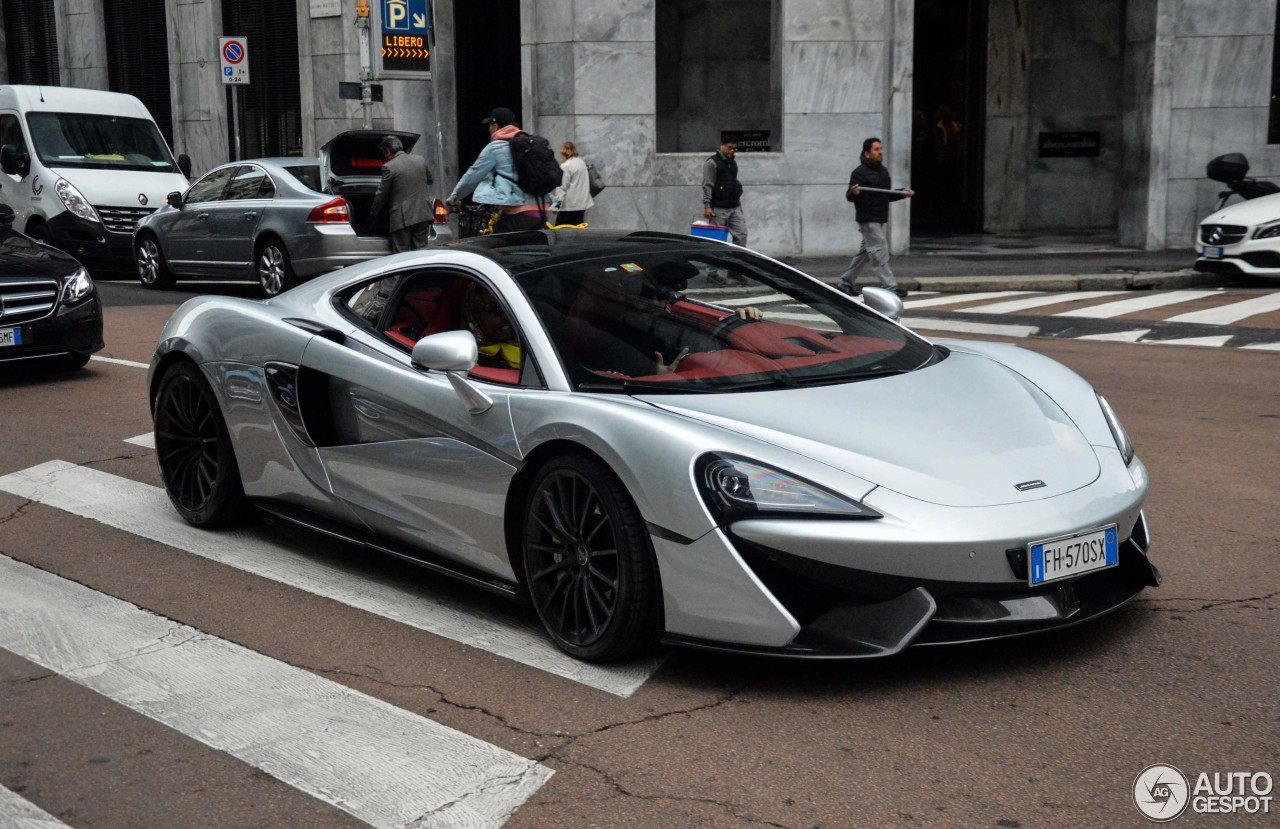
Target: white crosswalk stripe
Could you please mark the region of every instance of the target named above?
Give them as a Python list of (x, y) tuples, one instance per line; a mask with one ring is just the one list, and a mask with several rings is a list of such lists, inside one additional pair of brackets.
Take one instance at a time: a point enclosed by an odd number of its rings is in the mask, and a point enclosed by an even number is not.
[(970, 294), (947, 294), (940, 296), (916, 300), (908, 300), (904, 302), (904, 306), (908, 311), (923, 308), (936, 307), (961, 303), (1035, 293), (1031, 291), (994, 291), (992, 292), (978, 292)]
[(1280, 310), (1280, 293), (1273, 293), (1221, 306), (1190, 312), (1169, 318), (1166, 322), (1178, 322), (1220, 325), (1227, 325), (1256, 315)]
[(1067, 316), (1100, 319), (1112, 318), (1149, 309), (1166, 306), (1203, 298), (1214, 293), (1210, 291), (1172, 291), (1166, 292), (1149, 293), (1143, 296), (1124, 299), (1084, 308), (1060, 312), (1057, 316)]
[(1063, 292), (1000, 302), (988, 305), (966, 308), (965, 313), (977, 313), (992, 314), (1013, 313), (1049, 305), (1080, 301), (1102, 297), (1114, 297), (1119, 292), (1109, 291)]
[(58, 460), (0, 477), (0, 491), (8, 492), (196, 555), (438, 635), (618, 696), (631, 696), (661, 664), (659, 657), (618, 665), (597, 665), (577, 660), (558, 650), (533, 619), (495, 599), (496, 607), (467, 605), (450, 595), (447, 584), (436, 590), (412, 586), (339, 562), (327, 562), (304, 554), (305, 541), (296, 549), (271, 541), (256, 529), (213, 533), (190, 527), (175, 513), (162, 489), (106, 473)]
[(66, 829), (67, 825), (5, 787), (0, 786), (0, 826), (9, 829)]
[(375, 827), (463, 826), (498, 827), (553, 775), (550, 769), (500, 748), (311, 673), (154, 614), (0, 554), (0, 646), (193, 739), (228, 754)]

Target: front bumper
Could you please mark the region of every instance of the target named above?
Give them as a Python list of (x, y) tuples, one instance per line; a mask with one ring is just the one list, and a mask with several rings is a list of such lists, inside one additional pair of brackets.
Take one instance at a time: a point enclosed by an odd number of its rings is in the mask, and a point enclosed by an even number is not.
[(1210, 246), (1211, 251), (1221, 250), (1222, 256), (1204, 256), (1206, 247), (1203, 242), (1197, 242), (1198, 257), (1194, 266), (1196, 271), (1232, 276), (1239, 275), (1262, 276), (1280, 276), (1280, 237), (1257, 240), (1249, 238), (1255, 230), (1251, 226), (1246, 234), (1245, 239), (1238, 243), (1217, 248)]
[[(1119, 562), (1115, 567), (1036, 587), (932, 581), (926, 582), (840, 568), (737, 540), (743, 562), (798, 625), (789, 643), (771, 646), (720, 641), (687, 634), (669, 633), (664, 640), (671, 644), (724, 652), (810, 659), (855, 659), (891, 656), (910, 646), (953, 644), (1016, 637), (1069, 627), (1100, 617), (1122, 607), (1145, 588), (1159, 586), (1162, 576), (1148, 558), (1149, 538), (1144, 517), (1140, 516), (1130, 536), (1120, 545)], [(1016, 574), (1017, 566), (1011, 556), (1010, 567)]]
[(65, 211), (46, 223), (49, 244), (75, 257), (95, 278), (103, 274), (136, 276), (136, 265), (133, 253), (133, 233), (113, 232), (100, 223), (86, 220)]
[(30, 364), (74, 356), (86, 356), (103, 349), (103, 316), (99, 297), (96, 291), (91, 297), (71, 306), (58, 305), (50, 315), (33, 321), (9, 326), (20, 330), (21, 345), (0, 347), (0, 365)]

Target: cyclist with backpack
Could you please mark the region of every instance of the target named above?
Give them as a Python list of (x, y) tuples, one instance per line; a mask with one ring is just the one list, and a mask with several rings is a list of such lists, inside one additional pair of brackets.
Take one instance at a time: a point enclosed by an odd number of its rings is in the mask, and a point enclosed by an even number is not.
[(450, 204), (455, 205), (470, 192), (475, 202), (497, 206), (501, 214), (494, 229), (497, 233), (543, 228), (549, 196), (561, 182), (561, 170), (556, 162), (554, 153), (545, 139), (527, 134), (518, 127), (514, 111), (500, 106), (481, 122), (489, 128), (491, 141), (463, 175), (448, 198)]

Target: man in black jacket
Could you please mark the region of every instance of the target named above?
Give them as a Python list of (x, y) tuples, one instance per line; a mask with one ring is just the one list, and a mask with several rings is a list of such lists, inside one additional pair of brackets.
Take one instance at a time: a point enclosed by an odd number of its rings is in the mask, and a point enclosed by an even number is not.
[(883, 147), (879, 138), (868, 138), (863, 142), (862, 164), (852, 172), (846, 198), (856, 206), (856, 219), (862, 238), (861, 247), (848, 268), (840, 277), (839, 288), (846, 293), (854, 294), (854, 279), (868, 260), (872, 263), (873, 271), (884, 287), (895, 292), (900, 297), (906, 297), (907, 291), (899, 287), (889, 265), (889, 254), (885, 232), (890, 202), (913, 196), (914, 190), (905, 189), (893, 194), (874, 192), (863, 192), (863, 187), (885, 190), (891, 189), (890, 175), (883, 165)]
[(746, 248), (748, 232), (741, 203), (742, 187), (737, 178), (738, 169), (735, 157), (738, 142), (734, 140), (721, 142), (719, 151), (705, 160), (703, 167), (702, 198), (704, 209), (704, 217), (728, 228), (735, 244)]

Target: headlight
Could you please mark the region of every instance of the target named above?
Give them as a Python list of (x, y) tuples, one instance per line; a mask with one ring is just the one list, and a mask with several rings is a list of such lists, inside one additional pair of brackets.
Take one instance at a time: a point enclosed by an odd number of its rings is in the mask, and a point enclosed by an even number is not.
[(1116, 444), (1123, 457), (1126, 467), (1130, 464), (1134, 456), (1134, 449), (1130, 439), (1115, 412), (1108, 402), (1099, 393), (1097, 397), (1101, 408), (1104, 414)]
[(81, 267), (64, 279), (60, 301), (64, 304), (71, 304), (77, 302), (90, 294), (94, 288), (92, 281), (85, 269)]
[(739, 458), (708, 454), (699, 460), (696, 470), (697, 479), (705, 501), (713, 514), (722, 525), (736, 519), (766, 515), (797, 517), (819, 517), (873, 519), (883, 517), (878, 512), (806, 481), (764, 465)]
[(1280, 220), (1275, 220), (1259, 226), (1253, 235), (1253, 239), (1262, 239), (1280, 237)]
[(100, 223), (100, 219), (94, 208), (82, 194), (68, 180), (60, 178), (55, 184), (55, 191), (61, 199), (69, 212), (81, 218), (91, 221)]

